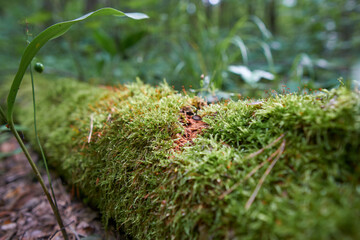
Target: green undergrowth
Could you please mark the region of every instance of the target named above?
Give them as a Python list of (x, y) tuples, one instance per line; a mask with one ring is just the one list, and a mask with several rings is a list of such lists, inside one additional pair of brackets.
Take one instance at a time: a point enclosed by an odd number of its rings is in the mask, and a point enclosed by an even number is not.
[[(359, 165), (360, 127), (360, 95), (343, 87), (313, 95), (294, 94), (276, 95), (253, 103), (249, 100), (225, 102), (205, 107), (197, 112), (209, 126), (202, 134), (180, 151), (174, 151), (176, 136), (184, 131), (179, 119), (180, 109), (197, 101), (189, 97), (178, 94), (165, 84), (155, 89), (140, 82), (111, 89), (94, 87), (67, 79), (46, 81), (37, 76), (38, 130), (51, 165), (55, 166), (71, 184), (78, 186), (85, 193), (87, 198), (98, 206), (106, 224), (111, 219), (127, 233), (136, 239), (360, 239), (360, 169)], [(30, 86), (21, 87), (16, 118), (23, 125), (31, 129), (32, 120)], [(26, 134), (35, 143), (33, 131)]]

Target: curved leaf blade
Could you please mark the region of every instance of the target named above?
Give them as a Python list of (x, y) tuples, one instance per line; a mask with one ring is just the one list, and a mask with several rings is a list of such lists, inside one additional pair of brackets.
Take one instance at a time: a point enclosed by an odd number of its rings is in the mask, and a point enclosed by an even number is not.
[(239, 36), (235, 36), (232, 40), (233, 45), (234, 44), (240, 49), (243, 61), (246, 66), (248, 66), (248, 57), (247, 48), (244, 42)]
[(73, 20), (61, 22), (53, 25), (43, 31), (32, 40), (26, 48), (22, 56), (21, 61), (19, 67), (12, 84), (7, 100), (7, 111), (8, 121), (12, 121), (14, 117), (12, 117), (14, 108), (15, 100), (21, 83), (24, 75), (29, 65), (36, 54), (47, 42), (60, 36), (66, 33), (71, 27), (74, 23), (80, 22), (92, 17), (99, 16), (111, 15), (118, 16), (126, 16), (133, 19), (138, 20), (148, 18), (147, 14), (139, 13), (124, 13), (118, 10), (111, 8), (103, 8), (92, 12), (91, 12)]

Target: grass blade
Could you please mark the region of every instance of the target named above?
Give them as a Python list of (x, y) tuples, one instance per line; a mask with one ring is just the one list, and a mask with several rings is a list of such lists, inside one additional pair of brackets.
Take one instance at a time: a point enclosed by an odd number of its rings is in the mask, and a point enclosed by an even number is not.
[(232, 41), (234, 45), (235, 44), (240, 49), (242, 57), (244, 64), (244, 65), (248, 66), (248, 57), (247, 48), (245, 44), (242, 39), (238, 36), (237, 36), (235, 37), (234, 37)]
[(103, 8), (96, 11), (87, 14), (83, 16), (73, 20), (58, 23), (53, 25), (46, 29), (34, 38), (26, 48), (24, 52), (16, 75), (13, 81), (7, 100), (7, 113), (8, 121), (12, 123), (13, 117), (13, 113), (15, 101), (17, 94), (19, 88), (27, 68), (38, 51), (49, 41), (55, 38), (59, 37), (68, 31), (71, 27), (75, 23), (83, 21), (91, 17), (100, 16), (110, 15), (121, 16), (126, 16), (130, 18), (138, 20), (141, 19), (148, 18), (148, 16), (144, 14), (140, 13), (124, 13), (115, 9), (111, 8)]
[(258, 17), (256, 16), (252, 16), (251, 19), (257, 27), (258, 27), (264, 38), (265, 39), (267, 40), (272, 38), (272, 34), (271, 33), (267, 28), (263, 21)]
[(270, 45), (263, 41), (259, 41), (259, 43), (263, 50), (265, 58), (266, 58), (269, 68), (271, 72), (274, 72), (274, 61), (272, 55)]
[[(54, 193), (50, 182), (50, 186), (52, 191), (53, 196), (52, 198), (47, 189), (39, 171), (36, 166), (23, 142), (15, 128), (13, 117), (14, 106), (17, 94), (24, 75), (28, 67), (38, 51), (49, 41), (62, 35), (68, 31), (71, 27), (74, 24), (95, 16), (111, 15), (120, 16), (126, 16), (133, 19), (143, 19), (148, 17), (147, 15), (140, 13), (131, 13), (127, 14), (112, 8), (105, 8), (92, 12), (91, 12), (81, 17), (76, 19), (55, 24), (46, 29), (34, 38), (34, 40), (30, 42), (23, 53), (19, 67), (11, 86), (7, 100), (7, 117), (4, 111), (0, 107), (0, 116), (7, 120), (10, 128), (18, 142), (34, 172), (44, 192), (53, 211), (65, 240), (69, 239), (58, 210)], [(35, 101), (33, 81), (33, 77), (32, 77), (34, 117), (35, 126), (35, 134), (37, 137), (35, 108)], [(37, 140), (43, 156), (44, 157), (43, 151), (38, 137)], [(45, 163), (47, 168), (46, 159), (44, 158)], [(50, 181), (48, 169), (47, 170), (48, 176)]]

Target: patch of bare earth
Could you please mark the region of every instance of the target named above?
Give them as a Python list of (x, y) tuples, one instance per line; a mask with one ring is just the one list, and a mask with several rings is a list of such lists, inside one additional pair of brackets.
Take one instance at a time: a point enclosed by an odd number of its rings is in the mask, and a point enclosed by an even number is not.
[(208, 126), (205, 122), (202, 121), (202, 117), (196, 114), (196, 112), (192, 106), (186, 106), (188, 107), (183, 107), (180, 112), (179, 120), (184, 130), (183, 134), (178, 133), (176, 136), (177, 139), (174, 142), (176, 145), (174, 149), (176, 151), (181, 151), (181, 150), (184, 146), (188, 144), (192, 145), (193, 143), (193, 139), (195, 139), (198, 135), (202, 133), (202, 130)]

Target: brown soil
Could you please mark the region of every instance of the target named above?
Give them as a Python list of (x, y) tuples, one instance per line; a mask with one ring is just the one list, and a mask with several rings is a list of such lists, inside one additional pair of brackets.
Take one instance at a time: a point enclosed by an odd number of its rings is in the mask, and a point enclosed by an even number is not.
[(194, 108), (190, 106), (186, 106), (188, 107), (183, 107), (180, 112), (180, 116), (179, 119), (184, 129), (183, 135), (178, 133), (176, 136), (177, 140), (174, 141), (176, 145), (174, 149), (176, 151), (181, 151), (181, 150), (185, 145), (189, 144), (193, 144), (193, 139), (195, 139), (199, 133), (200, 135), (202, 131), (202, 130), (208, 126), (205, 122), (202, 121), (202, 117), (198, 115), (194, 112)]
[[(40, 185), (36, 180), (29, 164), (23, 153), (0, 159), (0, 240), (11, 239), (63, 239), (50, 206), (42, 190)], [(53, 185), (57, 203), (70, 239), (79, 239), (84, 237), (88, 237), (93, 240), (108, 239), (126, 239), (125, 237), (103, 229), (97, 212), (87, 207), (73, 197), (66, 189), (59, 178), (52, 176)], [(13, 151), (19, 147), (14, 137), (9, 140), (0, 145), (0, 155)], [(38, 160), (37, 154), (31, 153), (33, 159)], [(47, 179), (44, 170), (42, 171), (43, 179)]]

